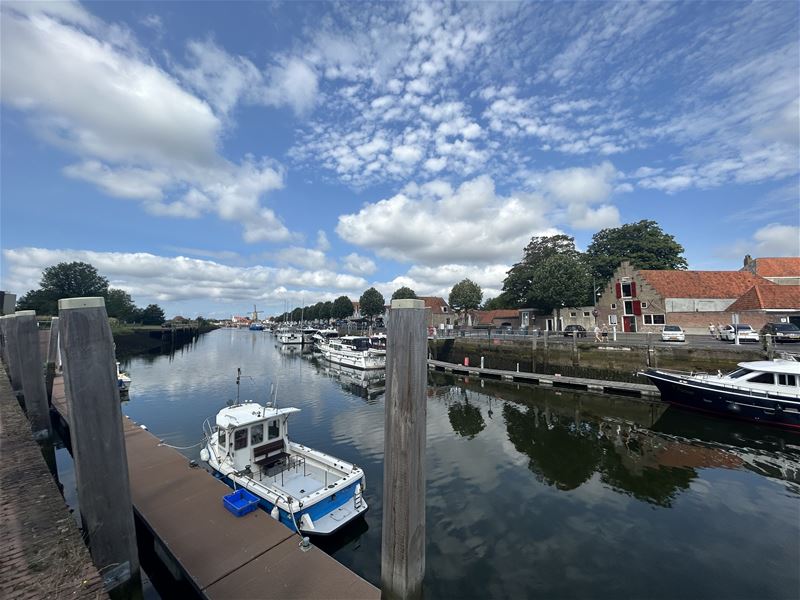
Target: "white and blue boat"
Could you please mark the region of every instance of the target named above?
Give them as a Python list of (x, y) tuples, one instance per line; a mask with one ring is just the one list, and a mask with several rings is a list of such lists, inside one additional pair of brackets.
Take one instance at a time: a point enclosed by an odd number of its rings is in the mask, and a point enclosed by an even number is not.
[(120, 370), (120, 364), (117, 360), (116, 364), (117, 374), (117, 380), (118, 388), (121, 393), (125, 393), (129, 391), (131, 380), (130, 376), (125, 372)]
[(293, 530), (305, 535), (329, 535), (367, 513), (368, 506), (364, 498), (365, 486), (365, 473), (355, 465), (290, 440), (288, 434), (288, 418), (301, 410), (295, 408), (278, 408), (245, 401), (220, 410), (213, 426), (207, 420), (204, 426), (205, 444), (201, 452), (201, 459), (208, 464), (214, 475), (235, 489), (245, 489), (258, 497), (260, 506), (274, 518)]

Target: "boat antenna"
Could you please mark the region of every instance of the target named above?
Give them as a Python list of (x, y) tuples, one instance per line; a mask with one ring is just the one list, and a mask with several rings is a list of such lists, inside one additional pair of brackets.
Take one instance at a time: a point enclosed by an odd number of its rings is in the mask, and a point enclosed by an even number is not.
[(237, 375), (236, 379), (237, 391), (237, 406), (240, 402), (240, 388), (241, 368), (237, 366)]

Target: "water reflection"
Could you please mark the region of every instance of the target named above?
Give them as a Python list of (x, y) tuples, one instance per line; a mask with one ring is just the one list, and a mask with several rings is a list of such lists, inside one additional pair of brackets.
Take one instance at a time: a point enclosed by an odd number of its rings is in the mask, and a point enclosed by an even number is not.
[[(424, 589), (426, 598), (500, 598), (737, 597), (780, 598), (796, 596), (800, 580), (796, 567), (800, 559), (799, 492), (800, 436), (681, 413), (661, 403), (430, 373), (427, 408), (427, 567)], [(135, 359), (125, 366), (133, 378), (131, 397), (123, 411), (169, 443), (187, 447), (199, 440), (202, 422), (236, 396), (235, 368), (243, 368), (242, 397), (264, 402), (273, 383), (278, 387), (278, 404), (303, 409), (291, 419), (291, 438), (361, 466), (366, 474), (369, 512), (360, 526), (320, 543), (335, 558), (371, 582), (380, 583), (385, 373), (356, 371), (324, 362), (298, 348), (282, 350), (269, 334), (224, 329), (201, 337), (196, 344), (161, 360)], [(185, 453), (197, 459), (195, 449)]]

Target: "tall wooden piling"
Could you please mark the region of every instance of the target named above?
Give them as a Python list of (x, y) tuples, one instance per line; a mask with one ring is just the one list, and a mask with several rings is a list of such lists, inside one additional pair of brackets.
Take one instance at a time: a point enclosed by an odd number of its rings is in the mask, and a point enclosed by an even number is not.
[(51, 432), (49, 409), (47, 398), (39, 340), (39, 334), (35, 310), (15, 312), (16, 332), (16, 342), (14, 350), (17, 355), (21, 388), (23, 392), (25, 408), (35, 439), (45, 439), (49, 437)]
[(52, 400), (52, 391), (53, 383), (58, 365), (58, 343), (59, 321), (59, 317), (53, 317), (51, 321), (51, 326), (49, 334), (48, 347), (48, 351), (46, 359), (45, 372), (45, 381), (48, 405)]
[(7, 359), (8, 372), (13, 392), (21, 393), (22, 387), (21, 372), (18, 347), (19, 347), (17, 335), (18, 330), (16, 314), (3, 316), (5, 327), (5, 346)]
[(384, 496), (381, 567), (381, 586), (384, 599), (405, 599), (421, 597), (423, 576), (425, 571), (425, 480), (426, 402), (427, 379), (425, 306), (422, 300), (393, 300), (388, 327), (385, 424)]
[(59, 300), (59, 340), (64, 372), (66, 398), (69, 408), (72, 445), (80, 510), (93, 561), (103, 575), (106, 589), (115, 594), (140, 591), (140, 577), (125, 444), (116, 372), (113, 342), (103, 298), (73, 298)]
[(536, 355), (537, 351), (538, 331), (534, 329), (532, 340), (532, 368), (531, 372), (534, 373), (536, 372)]

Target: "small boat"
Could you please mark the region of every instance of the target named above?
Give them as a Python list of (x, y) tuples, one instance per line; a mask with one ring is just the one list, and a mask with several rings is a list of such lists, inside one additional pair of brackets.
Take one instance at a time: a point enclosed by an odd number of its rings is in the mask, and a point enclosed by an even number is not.
[(319, 330), (313, 335), (313, 339), (315, 347), (319, 350), (331, 340), (339, 337), (338, 331), (334, 329), (322, 329), (324, 330)]
[(314, 328), (304, 328), (301, 330), (302, 338), (302, 343), (305, 345), (314, 345), (314, 336), (318, 330)]
[(660, 369), (649, 369), (639, 374), (649, 378), (658, 388), (664, 401), (680, 406), (727, 417), (748, 420), (771, 425), (800, 429), (800, 363), (793, 360), (777, 359), (773, 361), (758, 361), (738, 363), (738, 369), (726, 374), (690, 373)]
[(283, 408), (246, 401), (228, 406), (218, 412), (213, 426), (206, 420), (204, 426), (205, 444), (201, 451), (201, 459), (209, 465), (213, 474), (234, 489), (242, 488), (259, 497), (259, 505), (273, 517), (292, 530), (305, 535), (329, 535), (367, 513), (368, 506), (363, 496), (365, 491), (365, 474), (358, 466), (290, 440), (288, 434), (288, 422), (290, 415), (300, 412), (298, 408)]
[(333, 363), (360, 369), (383, 369), (386, 365), (386, 353), (385, 349), (372, 348), (369, 337), (349, 336), (332, 339), (325, 345), (321, 349), (324, 358)]
[(254, 322), (249, 325), (249, 330), (256, 331), (262, 331), (265, 329), (264, 328), (263, 324)]
[(117, 360), (116, 364), (118, 388), (120, 392), (128, 392), (130, 386), (131, 380), (130, 376), (126, 373), (120, 370), (120, 364)]
[(285, 327), (277, 330), (276, 337), (280, 344), (302, 344), (303, 338), (301, 332), (293, 328)]

